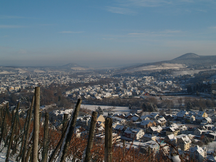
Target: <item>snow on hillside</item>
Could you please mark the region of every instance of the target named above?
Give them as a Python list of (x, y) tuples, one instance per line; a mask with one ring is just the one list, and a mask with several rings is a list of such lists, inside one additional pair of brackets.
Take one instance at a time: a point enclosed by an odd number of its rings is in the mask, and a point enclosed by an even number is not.
[(2, 71), (1, 70), (0, 74), (14, 74), (14, 72)]
[[(192, 75), (197, 74), (202, 71), (206, 71), (206, 69), (202, 69), (204, 70), (189, 70), (175, 71), (173, 72), (173, 76), (178, 76), (183, 75), (181, 76), (186, 75)], [(213, 70), (212, 71), (216, 69), (209, 69), (207, 70), (209, 71)]]
[(130, 70), (130, 72), (137, 71), (144, 71), (159, 70), (169, 70), (167, 69), (179, 70), (183, 68), (185, 68), (187, 67), (183, 64), (179, 64), (165, 63), (161, 63), (163, 64), (156, 65), (152, 65), (144, 66), (136, 68)]
[(45, 71), (37, 69), (35, 69), (34, 72), (37, 73), (45, 73)]

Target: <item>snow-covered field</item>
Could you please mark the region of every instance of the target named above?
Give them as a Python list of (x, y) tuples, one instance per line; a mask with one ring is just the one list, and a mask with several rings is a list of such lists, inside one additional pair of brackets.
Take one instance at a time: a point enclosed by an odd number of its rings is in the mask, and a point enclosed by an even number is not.
[(163, 64), (155, 65), (149, 65), (136, 68), (129, 70), (130, 72), (137, 71), (144, 71), (159, 70), (165, 70), (169, 69), (178, 70), (184, 68), (185, 68), (187, 67), (183, 64), (179, 64), (165, 63), (161, 63)]
[(102, 107), (100, 108), (104, 111), (104, 115), (107, 115), (108, 113), (108, 111), (113, 113), (115, 114), (122, 113), (126, 113), (126, 114), (130, 112), (130, 111), (129, 107), (117, 106), (112, 106), (96, 105), (91, 105), (83, 104), (82, 103), (81, 108), (85, 108), (89, 110), (94, 111), (99, 107)]

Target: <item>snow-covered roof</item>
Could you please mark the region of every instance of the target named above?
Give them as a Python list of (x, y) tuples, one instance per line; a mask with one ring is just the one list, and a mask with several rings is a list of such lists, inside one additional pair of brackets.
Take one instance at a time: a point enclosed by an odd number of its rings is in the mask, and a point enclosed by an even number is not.
[(118, 130), (123, 130), (124, 128), (124, 126), (122, 125), (116, 125), (115, 129)]
[(181, 134), (181, 135), (176, 136), (178, 140), (181, 139), (185, 144), (190, 143), (191, 143), (191, 141), (189, 137), (185, 134)]
[(135, 122), (136, 121), (140, 118), (138, 116), (134, 116), (130, 119)]
[(142, 119), (140, 120), (149, 120), (149, 118), (150, 120), (149, 115), (147, 115), (139, 117)]
[(158, 123), (162, 123), (168, 121), (163, 117), (159, 118), (157, 121)]
[(163, 128), (160, 126), (156, 126), (154, 127), (149, 127), (153, 130), (151, 131), (158, 131), (156, 132), (162, 131)]
[(197, 152), (201, 154), (205, 153), (204, 152), (204, 149), (201, 147), (197, 145), (195, 147), (191, 147), (190, 149), (190, 153), (191, 151), (192, 153), (196, 151)]
[(175, 135), (173, 134), (169, 134), (171, 135), (167, 135), (167, 136), (170, 141), (175, 140), (177, 139)]
[(137, 133), (142, 129), (137, 128), (133, 128), (129, 127), (125, 130), (125, 133), (129, 134), (130, 133)]
[(175, 123), (172, 123), (170, 127), (178, 129), (176, 128), (180, 127)]
[(181, 111), (177, 113), (177, 117), (183, 117), (188, 114), (188, 112), (184, 110), (181, 110)]
[(140, 143), (140, 146), (143, 147), (158, 148), (159, 148), (159, 147), (158, 143), (152, 140), (150, 140), (150, 141), (142, 143)]
[(159, 116), (158, 113), (151, 113), (149, 116), (153, 118), (157, 118), (155, 117)]
[(176, 132), (174, 131), (179, 130), (179, 126), (175, 123), (171, 124), (170, 128), (169, 126), (167, 130), (169, 131)]
[(140, 125), (144, 126), (150, 123), (153, 123), (155, 121), (151, 120), (145, 120), (141, 121)]
[(202, 120), (205, 120), (210, 123), (212, 122), (212, 119), (210, 117), (206, 117)]
[(183, 125), (179, 127), (181, 130), (187, 130), (188, 128), (184, 125)]
[(157, 137), (152, 134), (144, 134), (143, 137), (152, 138), (153, 137)]

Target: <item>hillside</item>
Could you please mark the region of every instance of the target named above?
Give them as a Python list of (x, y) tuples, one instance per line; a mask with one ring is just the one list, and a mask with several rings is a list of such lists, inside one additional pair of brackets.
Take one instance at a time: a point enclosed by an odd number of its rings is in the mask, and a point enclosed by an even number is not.
[(142, 72), (148, 71), (152, 71), (171, 70), (182, 70), (187, 68), (204, 69), (211, 68), (211, 66), (215, 66), (216, 64), (216, 56), (201, 56), (194, 53), (187, 53), (171, 60), (168, 60), (159, 62), (147, 63), (134, 66), (127, 67), (123, 68), (117, 72), (127, 73), (138, 72), (144, 71)]

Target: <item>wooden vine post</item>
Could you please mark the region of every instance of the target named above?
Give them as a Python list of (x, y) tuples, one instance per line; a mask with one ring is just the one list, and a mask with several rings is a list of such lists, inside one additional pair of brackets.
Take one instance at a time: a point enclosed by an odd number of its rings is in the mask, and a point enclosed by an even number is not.
[(9, 110), (7, 110), (9, 107), (9, 103), (7, 103), (6, 107), (2, 109), (3, 120), (1, 124), (2, 124), (1, 127), (1, 132), (0, 143), (0, 145), (3, 139), (4, 139), (4, 135), (6, 131), (6, 114), (8, 113), (5, 113)]
[(88, 141), (86, 150), (86, 154), (84, 162), (90, 162), (91, 158), (91, 150), (93, 145), (94, 135), (96, 125), (97, 119), (97, 113), (98, 112), (94, 111), (92, 113), (91, 123), (89, 133)]
[(71, 119), (69, 123), (68, 132), (66, 133), (65, 142), (63, 150), (62, 157), (60, 154), (61, 159), (60, 162), (65, 162), (67, 155), (67, 151), (68, 153), (69, 146), (72, 136), (73, 136), (76, 124), (76, 122), (78, 115), (82, 100), (80, 99), (78, 99), (75, 109), (72, 116), (71, 115)]
[(107, 117), (105, 120), (105, 162), (112, 162), (112, 118)]
[(68, 122), (68, 118), (69, 114), (64, 114), (63, 125), (62, 130), (62, 134), (63, 134), (67, 127)]
[(35, 98), (34, 113), (34, 126), (33, 141), (32, 159), (33, 162), (38, 162), (38, 150), (39, 134), (39, 117), (40, 101), (40, 87), (35, 87)]
[(18, 121), (17, 122), (18, 111), (20, 103), (18, 102), (16, 109), (16, 114), (15, 112), (13, 123), (12, 122), (11, 134), (9, 142), (6, 156), (6, 160), (4, 161), (8, 162), (9, 161), (10, 151), (13, 141), (14, 134), (15, 130), (16, 124)]
[(48, 125), (49, 127), (48, 123), (49, 119), (49, 115), (47, 111), (45, 114), (44, 132), (44, 134), (43, 147), (42, 158), (42, 162), (47, 162), (48, 156), (48, 143), (49, 139), (48, 138), (49, 134), (49, 130)]
[(35, 100), (35, 96), (33, 96), (31, 104), (29, 111), (29, 113), (27, 121), (27, 128), (24, 136), (25, 136), (23, 149), (22, 156), (22, 162), (25, 162), (26, 153), (29, 136), (29, 133), (30, 129), (31, 119), (33, 107)]

